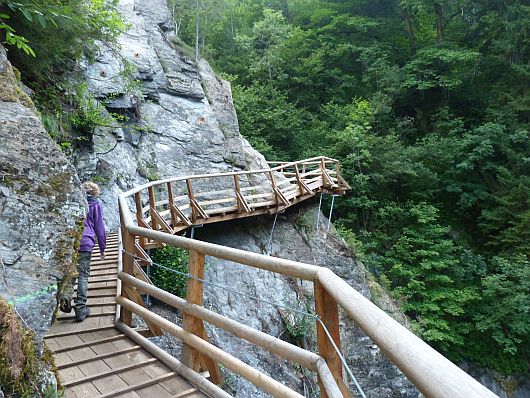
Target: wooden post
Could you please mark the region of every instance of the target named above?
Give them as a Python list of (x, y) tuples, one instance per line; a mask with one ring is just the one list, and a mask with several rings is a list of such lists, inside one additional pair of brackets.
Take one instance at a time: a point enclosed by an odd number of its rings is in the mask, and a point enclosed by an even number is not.
[(195, 223), (197, 218), (197, 213), (195, 207), (193, 206), (193, 202), (195, 199), (193, 192), (192, 185), (192, 183), (190, 179), (186, 179), (186, 183), (188, 191), (188, 195), (191, 211), (192, 212), (191, 217), (193, 223)]
[[(121, 254), (122, 258), (122, 262), (123, 272), (133, 276), (134, 264), (134, 258), (130, 255), (135, 253), (135, 240), (134, 236), (127, 231), (123, 217), (123, 216), (120, 210), (120, 216), (122, 239), (123, 252)], [(132, 322), (132, 313), (128, 310), (122, 307), (121, 309), (120, 318), (121, 322), (122, 322), (128, 326), (131, 326)], [(122, 297), (130, 298), (126, 291), (122, 291)]]
[[(146, 224), (143, 218), (142, 204), (140, 191), (135, 193), (136, 215), (138, 226), (142, 226)], [(141, 247), (144, 248), (147, 242), (147, 239), (143, 237), (139, 237), (139, 242)]]
[(304, 196), (304, 194), (308, 194), (313, 195), (313, 193), (309, 187), (307, 185), (302, 179), (297, 164), (294, 165), (295, 174), (297, 182), (299, 189), (300, 196)]
[[(211, 358), (207, 357), (185, 343), (182, 349), (181, 360), (183, 364), (196, 371), (208, 370), (210, 374), (210, 381), (215, 384), (220, 384), (222, 380), (218, 365)], [(201, 338), (206, 341), (208, 341), (205, 328), (202, 320), (185, 313), (183, 316), (183, 329)], [(193, 276), (200, 279), (204, 279), (204, 270), (205, 254), (193, 250), (189, 250), (189, 268), (188, 272)], [(188, 280), (186, 300), (190, 303), (202, 306), (203, 300), (203, 282), (190, 277)]]
[[(326, 327), (336, 345), (340, 350), (340, 337), (339, 316), (337, 303), (333, 298), (325, 289), (317, 279), (314, 283), (314, 291), (316, 312)], [(339, 388), (345, 397), (351, 396), (343, 381), (342, 374), (342, 363), (327, 334), (317, 319), (317, 340), (319, 353), (325, 360)], [(321, 398), (328, 398), (323, 384), (319, 377), (319, 382), (321, 393)]]
[(168, 200), (168, 207), (170, 211), (171, 217), (171, 221), (173, 229), (177, 228), (178, 220), (178, 216), (175, 211), (174, 196), (173, 190), (171, 182), (167, 182)]
[(342, 187), (340, 186), (342, 185), (340, 177), (340, 164), (341, 163), (337, 162), (335, 168), (338, 188), (340, 191)]
[(233, 179), (234, 177), (235, 190), (238, 213), (246, 212), (250, 213), (252, 210), (249, 205), (248, 203), (242, 194), (240, 188), (239, 179), (237, 174), (234, 174)]
[(152, 210), (156, 210), (156, 199), (154, 191), (153, 186), (149, 186), (151, 187), (148, 187), (149, 201), (150, 212), (151, 218), (151, 226), (153, 230), (158, 230), (158, 225), (155, 217)]
[(244, 210), (241, 205), (239, 197), (241, 194), (240, 188), (239, 179), (237, 174), (234, 174), (233, 176), (235, 188), (236, 200), (237, 205), (238, 209), (238, 213), (242, 213)]

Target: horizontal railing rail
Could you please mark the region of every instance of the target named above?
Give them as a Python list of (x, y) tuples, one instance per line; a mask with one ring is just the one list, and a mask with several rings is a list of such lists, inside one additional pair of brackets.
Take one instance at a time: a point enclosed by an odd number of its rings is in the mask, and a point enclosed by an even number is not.
[[(208, 344), (206, 333), (202, 322), (215, 320), (218, 327), (234, 330), (235, 321), (221, 320), (220, 315), (213, 315), (202, 308), (202, 281), (204, 270), (204, 259), (206, 255), (273, 272), (286, 276), (314, 282), (315, 307), (318, 318), (317, 333), (319, 355), (306, 357), (315, 359), (320, 357), (325, 361), (316, 360), (322, 397), (351, 396), (342, 379), (342, 363), (333, 346), (340, 347), (340, 335), (338, 315), (339, 307), (364, 331), (381, 350), (409, 379), (426, 397), (497, 397), (494, 394), (364, 297), (329, 269), (299, 262), (258, 254), (174, 235), (175, 228), (168, 225), (161, 225), (165, 219), (151, 210), (153, 206), (149, 206), (151, 217), (148, 222), (143, 216), (143, 205), (138, 206), (138, 193), (146, 189), (177, 181), (185, 181), (196, 176), (163, 180), (150, 183), (127, 192), (119, 196), (123, 248), (124, 252), (122, 259), (123, 269), (120, 278), (123, 291), (120, 325), (130, 325), (132, 312), (137, 313), (156, 326), (168, 331), (184, 341), (182, 362), (194, 370), (208, 368), (212, 382), (219, 376), (215, 374), (216, 361), (243, 375), (260, 387), (276, 396), (299, 396), (283, 391), (272, 379), (243, 367)], [(189, 250), (190, 260), (187, 304), (174, 297), (168, 296), (146, 283), (132, 279), (135, 268), (135, 256), (129, 255), (150, 244), (175, 246)], [(277, 172), (280, 177), (287, 178), (281, 173), (294, 173), (295, 182), (305, 182), (299, 170), (305, 165), (304, 174), (318, 175), (320, 185), (315, 190), (341, 191), (350, 187), (340, 184), (341, 177), (338, 162), (328, 158), (313, 158), (304, 161), (285, 163), (260, 173)], [(143, 308), (139, 291), (163, 298), (184, 312), (184, 328), (175, 327)], [(255, 345), (262, 336), (261, 332), (256, 331), (246, 335)], [(127, 201), (134, 196), (137, 207), (135, 217), (131, 213)], [(276, 191), (276, 208), (286, 205)], [(157, 208), (155, 195), (149, 194), (149, 199)], [(167, 204), (170, 213), (174, 198), (170, 197)], [(240, 173), (222, 173), (224, 177), (237, 175)], [(288, 349), (288, 356), (300, 351)], [(305, 188), (297, 184), (301, 196)], [(257, 171), (245, 171), (246, 176)], [(213, 178), (204, 174), (201, 178)], [(334, 169), (327, 168), (329, 163)]]

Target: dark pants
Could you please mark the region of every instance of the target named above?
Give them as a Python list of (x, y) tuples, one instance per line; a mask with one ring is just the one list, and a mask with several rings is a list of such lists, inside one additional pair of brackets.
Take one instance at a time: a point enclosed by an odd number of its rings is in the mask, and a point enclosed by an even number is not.
[[(75, 299), (76, 313), (80, 310), (85, 308), (87, 300), (88, 280), (90, 273), (90, 266), (92, 253), (90, 252), (80, 251), (82, 252), (78, 252), (77, 265), (77, 271), (78, 275), (77, 279), (78, 285), (77, 291), (77, 295)], [(71, 301), (73, 294), (73, 289), (75, 284), (76, 278), (72, 278), (70, 285), (66, 287), (65, 291), (63, 296), (65, 300)]]

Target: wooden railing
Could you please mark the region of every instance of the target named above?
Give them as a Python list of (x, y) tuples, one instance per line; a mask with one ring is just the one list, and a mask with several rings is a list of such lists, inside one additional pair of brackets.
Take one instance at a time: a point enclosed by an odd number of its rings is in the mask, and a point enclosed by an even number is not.
[[(277, 397), (301, 397), (301, 395), (209, 343), (203, 323), (207, 322), (280, 356), (317, 372), (322, 397), (348, 397), (352, 396), (344, 382), (342, 363), (333, 345), (340, 347), (339, 306), (376, 343), (384, 354), (428, 397), (495, 397), (495, 395), (365, 298), (327, 268), (258, 254), (174, 235), (174, 233), (193, 225), (258, 214), (273, 213), (322, 191), (340, 193), (349, 188), (341, 176), (337, 160), (326, 158), (314, 158), (298, 162), (284, 163), (267, 170), (184, 177), (152, 182), (123, 194), (119, 198), (123, 252), (121, 261), (123, 269), (119, 274), (122, 290), (118, 302), (121, 314), (116, 326), (125, 333), (133, 336), (131, 326), (132, 312), (142, 316), (156, 335), (162, 329), (182, 340), (184, 345), (181, 360), (186, 369), (208, 370), (213, 384), (222, 381), (216, 364), (220, 363), (250, 381), (266, 392)], [(312, 353), (212, 312), (202, 307), (204, 263), (206, 255), (277, 273), (286, 276), (314, 282), (315, 310), (320, 320), (317, 324), (317, 334), (319, 355)], [(168, 244), (189, 250), (189, 281), (186, 301), (151, 285), (141, 269), (141, 263), (150, 261), (144, 249)], [(178, 309), (184, 314), (182, 328), (147, 310), (139, 294), (146, 293)], [(231, 189), (197, 190), (201, 182), (210, 179), (214, 186), (227, 177), (233, 184)], [(176, 368), (183, 365), (177, 360), (163, 356), (162, 360)], [(210, 396), (227, 396), (208, 384)], [(175, 185), (182, 181), (186, 188), (175, 196)], [(149, 342), (137, 334), (135, 338), (147, 347)], [(129, 210), (130, 199), (134, 198), (134, 211)]]

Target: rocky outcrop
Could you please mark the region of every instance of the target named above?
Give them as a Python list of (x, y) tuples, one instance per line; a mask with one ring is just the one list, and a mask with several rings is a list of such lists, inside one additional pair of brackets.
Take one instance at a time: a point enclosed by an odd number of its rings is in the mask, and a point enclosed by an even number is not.
[(76, 171), (48, 135), (35, 112), (31, 99), (23, 91), (7, 58), (5, 49), (0, 45), (0, 143), (0, 230), (0, 295), (13, 303), (27, 325), (41, 335), (48, 329), (55, 307), (55, 295), (57, 284), (70, 270), (74, 244), (78, 231), (78, 222), (84, 217), (86, 201)]
[(119, 49), (113, 48), (103, 44), (95, 62), (85, 66), (87, 86), (97, 99), (106, 105), (108, 110), (124, 116), (126, 120), (117, 122), (116, 127), (99, 129), (94, 137), (93, 144), (76, 152), (73, 159), (82, 179), (94, 179), (103, 186), (103, 200), (109, 228), (117, 227), (116, 197), (117, 193), (154, 179), (165, 177), (265, 167), (265, 159), (239, 134), (237, 118), (232, 102), (229, 84), (217, 78), (204, 60), (198, 68), (171, 43), (171, 32), (164, 32), (167, 22), (168, 11), (164, 1), (149, 2), (121, 0), (120, 9), (131, 28), (119, 38)]

